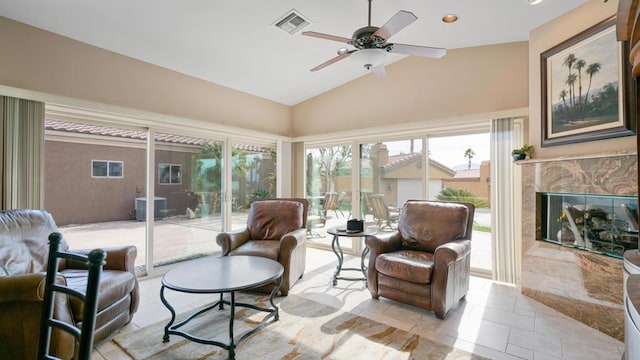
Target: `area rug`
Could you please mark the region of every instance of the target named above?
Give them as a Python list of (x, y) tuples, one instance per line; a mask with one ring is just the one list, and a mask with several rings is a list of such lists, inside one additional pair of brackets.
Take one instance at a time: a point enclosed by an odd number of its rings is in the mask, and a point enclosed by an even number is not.
[[(264, 327), (241, 342), (236, 349), (236, 359), (306, 359), (383, 359), (387, 360), (414, 359), (480, 360), (487, 359), (396, 328), (291, 294), (285, 298), (278, 298), (280, 311), (279, 321), (269, 320)], [(195, 343), (177, 335), (171, 335), (168, 343), (162, 343), (165, 320), (130, 333), (119, 334), (113, 340), (134, 359), (228, 359), (228, 351), (215, 346)], [(200, 337), (228, 339), (228, 328), (229, 310), (227, 306), (223, 311), (213, 310), (197, 317), (181, 329)], [(236, 306), (236, 318), (234, 332), (236, 336), (257, 324), (266, 313)], [(241, 294), (237, 296), (236, 301), (251, 303), (266, 307), (268, 300), (266, 296)], [(189, 314), (179, 314), (178, 319), (184, 318)]]

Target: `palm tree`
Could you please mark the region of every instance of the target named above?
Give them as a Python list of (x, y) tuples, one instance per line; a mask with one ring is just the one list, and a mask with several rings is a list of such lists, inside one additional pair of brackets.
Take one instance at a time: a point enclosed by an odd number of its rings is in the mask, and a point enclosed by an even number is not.
[(587, 67), (586, 72), (589, 76), (589, 84), (586, 92), (585, 99), (585, 107), (588, 101), (588, 96), (592, 83), (592, 79), (595, 74), (599, 72), (601, 68), (601, 64), (599, 63), (592, 63)]
[(464, 156), (464, 157), (468, 158), (468, 169), (472, 168), (471, 167), (471, 159), (475, 156), (475, 152), (470, 148), (469, 148), (465, 151)]
[(578, 100), (579, 108), (581, 109), (583, 108), (582, 97), (582, 69), (586, 66), (586, 62), (584, 60), (580, 59), (578, 60), (577, 60), (574, 66), (575, 68), (578, 72)]
[(575, 92), (571, 92), (574, 87), (577, 80), (578, 75), (576, 74), (570, 74), (567, 78), (566, 82), (565, 82), (569, 87), (569, 94), (571, 118), (572, 120), (575, 119), (575, 109), (577, 104), (576, 104), (574, 99), (575, 95)]
[(569, 110), (566, 102), (566, 98), (568, 94), (566, 90), (564, 89), (560, 92), (559, 96), (563, 103), (563, 108), (566, 115), (567, 117)]
[[(569, 71), (568, 78), (571, 78), (572, 72), (572, 68), (577, 59), (574, 54), (569, 54), (565, 59), (563, 63), (563, 65), (567, 66), (567, 67)], [(570, 85), (569, 90), (569, 98), (571, 106), (573, 106), (573, 95), (574, 95), (572, 87)]]

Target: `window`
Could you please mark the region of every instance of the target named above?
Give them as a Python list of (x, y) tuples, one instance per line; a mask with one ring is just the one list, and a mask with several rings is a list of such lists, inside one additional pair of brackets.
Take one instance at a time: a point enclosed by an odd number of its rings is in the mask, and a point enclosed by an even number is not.
[(172, 164), (160, 163), (158, 167), (158, 176), (159, 184), (182, 184), (182, 165), (176, 164)]
[(123, 161), (97, 160), (92, 160), (92, 178), (123, 178)]

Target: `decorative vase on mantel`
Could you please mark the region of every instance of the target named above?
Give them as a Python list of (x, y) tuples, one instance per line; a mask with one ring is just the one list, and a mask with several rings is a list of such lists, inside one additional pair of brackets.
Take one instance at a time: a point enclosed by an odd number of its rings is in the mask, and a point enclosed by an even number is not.
[(575, 237), (573, 233), (569, 227), (569, 225), (566, 221), (561, 223), (561, 228), (557, 233), (557, 240), (562, 243), (572, 243), (575, 241)]

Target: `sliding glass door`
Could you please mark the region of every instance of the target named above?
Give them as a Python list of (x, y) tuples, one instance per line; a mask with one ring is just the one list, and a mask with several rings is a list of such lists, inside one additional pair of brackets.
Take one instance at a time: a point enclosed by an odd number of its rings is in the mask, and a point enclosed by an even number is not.
[[(347, 144), (327, 146), (309, 147), (305, 151), (306, 159), (306, 197), (309, 201), (310, 205), (307, 228), (308, 242), (323, 247), (327, 247), (331, 245), (332, 236), (327, 234), (327, 229), (334, 227), (345, 227), (347, 219), (351, 216), (352, 196), (352, 145)], [(348, 250), (352, 248), (351, 242), (345, 241), (340, 243), (343, 249)]]
[[(181, 136), (165, 133), (155, 133), (154, 197), (154, 215), (153, 238), (154, 268), (186, 260), (219, 253), (220, 249), (215, 242), (215, 237), (222, 229), (223, 220), (221, 214), (221, 192), (223, 179), (222, 156), (223, 142), (197, 137)], [(144, 212), (147, 197), (136, 197), (136, 207), (139, 220), (148, 220), (151, 216), (140, 216), (139, 211)]]
[(90, 123), (61, 121), (45, 119), (45, 209), (51, 213), (66, 241), (75, 249), (88, 249), (129, 245), (135, 245), (139, 251), (135, 264), (139, 270), (145, 269), (147, 263), (145, 253), (146, 246), (144, 222), (138, 221), (143, 214), (137, 210), (138, 199), (145, 196), (146, 164), (146, 130), (113, 126), (97, 125)]
[(474, 222), (474, 232), (472, 238), (471, 267), (486, 272), (492, 271), (491, 223), (490, 184), (490, 136), (488, 132), (467, 135), (437, 136), (428, 137), (430, 167), (429, 178), (429, 199), (451, 201), (465, 201), (474, 203), (476, 207)]
[(247, 224), (247, 215), (252, 202), (256, 199), (263, 198), (272, 198), (276, 197), (276, 165), (277, 162), (275, 144), (271, 144), (260, 146), (241, 143), (235, 143), (232, 147), (231, 161), (232, 165), (231, 174), (232, 180), (230, 189), (232, 214), (231, 221), (231, 229), (235, 230), (245, 228)]
[(396, 230), (401, 207), (407, 199), (423, 199), (423, 184), (424, 174), (422, 148), (422, 138), (413, 139), (394, 141), (384, 141), (362, 144), (360, 148), (360, 210), (361, 216), (366, 222), (369, 228), (381, 232)]

